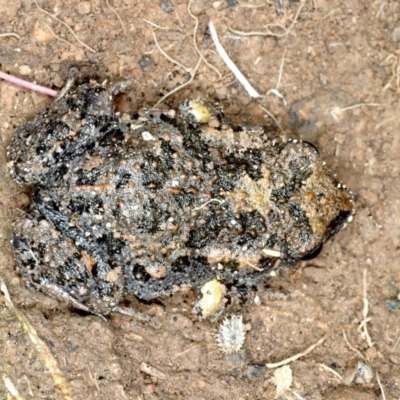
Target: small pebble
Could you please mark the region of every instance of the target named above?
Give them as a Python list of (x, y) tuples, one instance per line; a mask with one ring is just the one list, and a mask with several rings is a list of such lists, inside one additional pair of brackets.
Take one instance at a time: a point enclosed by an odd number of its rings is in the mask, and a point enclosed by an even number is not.
[(37, 43), (45, 43), (49, 41), (54, 39), (54, 38), (53, 34), (49, 31), (49, 29), (44, 26), (40, 21), (35, 21), (34, 26), (33, 24), (32, 35), (33, 37)]
[(147, 67), (152, 64), (152, 60), (149, 56), (145, 55), (139, 60), (139, 65), (142, 69), (143, 68)]
[(191, 7), (191, 11), (193, 15), (199, 15), (203, 13), (204, 13), (206, 6), (206, 2), (203, 0), (196, 0), (192, 2)]
[(167, 0), (165, 0), (160, 2), (160, 8), (164, 11), (170, 13), (174, 11), (174, 4), (171, 2)]
[(78, 14), (82, 15), (86, 15), (90, 13), (91, 11), (91, 6), (90, 2), (85, 1), (80, 3), (79, 3), (77, 7)]

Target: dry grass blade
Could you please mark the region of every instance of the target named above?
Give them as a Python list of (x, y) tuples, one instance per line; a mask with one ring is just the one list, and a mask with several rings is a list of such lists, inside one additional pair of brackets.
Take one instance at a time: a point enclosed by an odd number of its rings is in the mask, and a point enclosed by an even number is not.
[(284, 130), (283, 129), (277, 120), (274, 116), (269, 110), (264, 107), (260, 105), (259, 107), (273, 120), (281, 132), (284, 134)]
[(365, 358), (363, 354), (357, 349), (351, 345), (351, 344), (347, 338), (347, 336), (345, 332), (345, 330), (342, 331), (343, 335), (343, 336), (347, 345), (350, 349), (351, 350), (357, 354), (359, 358), (364, 360)]
[(267, 363), (266, 366), (268, 368), (275, 368), (283, 366), (297, 360), (298, 359), (305, 356), (311, 352), (317, 347), (321, 345), (326, 339), (326, 336), (324, 336), (321, 338), (315, 343), (309, 347), (304, 351), (290, 357), (279, 362), (275, 363)]
[(167, 27), (163, 27), (158, 25), (153, 22), (143, 18), (137, 18), (140, 20), (158, 29), (165, 30), (169, 30), (172, 28)]
[(3, 373), (2, 376), (4, 384), (9, 393), (14, 399), (19, 400), (24, 400), (26, 399), (22, 396), (20, 394), (9, 377)]
[(42, 22), (46, 28), (50, 31), (57, 40), (67, 43), (73, 47), (75, 48), (77, 47), (70, 42), (62, 38), (56, 34), (48, 24), (43, 21)]
[(372, 319), (368, 317), (369, 309), (369, 303), (367, 295), (367, 271), (368, 270), (364, 269), (363, 274), (363, 320), (360, 325), (359, 329), (362, 329), (364, 337), (367, 342), (368, 346), (371, 347), (374, 345), (369, 334), (368, 329), (367, 323)]
[(378, 374), (376, 374), (377, 381), (382, 395), (382, 400), (386, 400), (386, 396), (382, 385)]
[(21, 37), (17, 34), (11, 32), (9, 33), (2, 33), (1, 32), (0, 37), (14, 37), (20, 40), (21, 40)]
[(23, 313), (16, 309), (11, 299), (7, 288), (3, 280), (0, 278), (0, 289), (4, 295), (6, 307), (12, 312), (19, 321), (23, 329), (31, 341), (37, 353), (51, 377), (56, 388), (58, 389), (61, 396), (64, 400), (73, 400), (69, 393), (69, 389), (67, 381), (61, 371), (58, 367), (57, 362), (46, 343), (39, 337), (35, 328), (31, 325), (29, 321)]
[[(280, 24), (270, 24), (266, 25), (266, 31), (256, 31), (246, 32), (235, 30), (228, 26), (230, 31), (241, 36), (265, 36), (284, 37), (290, 34), (299, 17), (300, 13), (302, 9), (305, 4), (305, 0), (301, 0), (299, 6), (290, 26), (287, 28)], [(283, 30), (283, 33), (276, 33), (270, 30), (270, 28), (278, 28)]]
[(156, 36), (153, 30), (151, 30), (157, 48), (163, 56), (171, 62), (183, 69), (187, 72), (191, 73), (192, 69), (185, 66), (176, 60), (171, 57), (163, 50), (159, 44)]
[(171, 62), (183, 69), (191, 76), (189, 80), (175, 88), (162, 97), (154, 106), (154, 108), (158, 107), (164, 100), (180, 90), (184, 87), (188, 85), (192, 82), (201, 63), (202, 59), (200, 56), (194, 68), (189, 68), (185, 66), (176, 60), (171, 57), (163, 50), (159, 44), (156, 36), (153, 30), (152, 34), (157, 48), (163, 56)]
[(96, 51), (92, 48), (79, 39), (79, 38), (75, 33), (70, 26), (56, 16), (50, 13), (38, 5), (37, 0), (34, 0), (34, 2), (37, 7), (40, 11), (54, 19), (59, 22), (66, 27), (69, 31), (74, 37), (81, 45), (89, 50), (94, 53), (96, 53)]
[(106, 0), (106, 4), (109, 9), (114, 13), (119, 21), (125, 36), (127, 35), (126, 29), (120, 16), (118, 12), (110, 5), (108, 0)]
[(191, 17), (191, 18), (195, 20), (195, 25), (193, 33), (193, 40), (194, 46), (199, 55), (202, 59), (205, 64), (212, 69), (217, 73), (219, 79), (222, 79), (222, 75), (218, 69), (207, 61), (204, 56), (200, 51), (197, 45), (197, 39), (196, 39), (199, 22), (197, 16), (193, 15), (190, 9), (192, 1), (193, 0), (190, 0), (188, 6), (188, 12)]
[(169, 92), (165, 95), (155, 104), (154, 108), (157, 108), (159, 104), (161, 104), (164, 100), (188, 85), (192, 82), (198, 69), (200, 65), (202, 60), (200, 56), (199, 58), (196, 65), (193, 69), (191, 74), (191, 78), (189, 80), (175, 88), (173, 90)]

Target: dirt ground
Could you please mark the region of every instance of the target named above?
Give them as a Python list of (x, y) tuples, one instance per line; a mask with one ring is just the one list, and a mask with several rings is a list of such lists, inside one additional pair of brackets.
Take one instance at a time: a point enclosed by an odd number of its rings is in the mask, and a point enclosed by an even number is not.
[[(147, 304), (128, 298), (130, 305), (159, 318), (163, 326), (158, 330), (124, 316), (113, 316), (109, 324), (94, 315), (83, 315), (40, 293), (29, 292), (15, 267), (9, 244), (11, 221), (27, 201), (21, 189), (8, 177), (5, 153), (14, 129), (50, 101), (48, 97), (0, 81), (0, 252), (0, 275), (8, 289), (14, 308), (2, 293), (0, 297), (0, 399), (272, 399), (280, 396), (285, 399), (400, 399), (400, 315), (387, 309), (386, 300), (395, 300), (400, 290), (400, 199), (400, 140), (398, 119), (400, 112), (400, 3), (396, 0), (345, 0), (283, 1), (284, 10), (278, 14), (275, 0), (193, 0), (188, 14), (188, 2), (179, 0), (47, 1), (40, 0), (39, 7), (29, 0), (0, 1), (0, 64), (3, 71), (58, 90), (65, 80), (69, 65), (79, 63), (91, 64), (103, 79), (133, 78), (134, 85), (118, 100), (118, 110), (152, 106), (171, 90), (190, 80), (199, 56), (193, 42), (194, 33), (198, 47), (212, 68), (202, 61), (191, 83), (165, 100), (159, 107), (174, 107), (185, 98), (205, 98), (220, 102), (231, 120), (264, 125), (274, 123), (261, 107), (269, 110), (289, 137), (297, 137), (313, 142), (341, 181), (354, 191), (357, 210), (354, 221), (327, 243), (319, 257), (282, 273), (257, 292), (259, 300), (242, 311), (249, 329), (241, 352), (226, 356), (219, 351), (214, 334), (220, 322), (200, 321), (191, 312), (196, 293), (188, 290)], [(206, 26), (211, 18), (231, 58), (264, 98), (252, 100), (216, 54)], [(326, 339), (308, 354), (289, 364), (293, 377), (288, 390), (279, 393), (279, 370), (265, 366), (302, 352), (322, 338)], [(181, 65), (173, 64), (157, 49), (152, 29), (161, 48)], [(284, 95), (285, 103), (270, 90), (275, 88)], [(371, 369), (364, 366), (357, 374), (360, 361)], [(255, 32), (247, 36), (239, 32)]]

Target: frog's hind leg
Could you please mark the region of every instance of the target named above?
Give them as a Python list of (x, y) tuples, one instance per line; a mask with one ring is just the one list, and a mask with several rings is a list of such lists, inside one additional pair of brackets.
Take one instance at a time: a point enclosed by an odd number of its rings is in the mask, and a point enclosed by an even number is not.
[[(87, 251), (78, 249), (74, 241), (59, 232), (51, 222), (44, 219), (40, 219), (37, 210), (27, 214), (14, 223), (12, 243), (14, 255), (19, 268), (27, 284), (28, 288), (37, 290), (64, 303), (73, 308), (94, 314), (106, 320), (104, 316), (115, 313), (124, 315), (146, 323), (155, 328), (159, 328), (160, 324), (156, 319), (130, 308), (117, 306), (123, 294), (123, 282), (105, 282), (111, 285), (111, 295), (100, 298), (98, 288), (99, 284), (93, 276), (94, 259)], [(113, 280), (111, 272), (109, 280)]]
[(97, 314), (103, 314), (102, 310), (106, 310), (119, 304), (123, 292), (123, 283), (115, 279), (111, 282), (105, 282), (96, 276), (96, 260), (90, 253), (78, 247), (76, 242), (59, 231), (52, 222), (43, 218), (38, 211), (34, 210), (14, 222), (12, 243), (14, 255), (20, 270), (29, 288), (39, 290), (78, 309)]

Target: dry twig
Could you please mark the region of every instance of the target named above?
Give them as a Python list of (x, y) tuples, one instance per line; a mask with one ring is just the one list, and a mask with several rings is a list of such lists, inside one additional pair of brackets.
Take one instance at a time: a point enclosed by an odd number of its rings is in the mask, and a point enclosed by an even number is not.
[(106, 2), (107, 7), (114, 13), (119, 21), (125, 36), (127, 36), (127, 34), (126, 29), (120, 16), (118, 12), (110, 5), (108, 0), (105, 0)]
[(358, 355), (358, 357), (364, 360), (365, 358), (363, 354), (357, 349), (351, 345), (347, 338), (345, 331), (344, 329), (343, 332), (343, 336), (345, 340), (346, 343), (350, 349)]
[(368, 270), (364, 269), (363, 274), (363, 320), (358, 329), (363, 331), (363, 335), (362, 335), (367, 342), (368, 346), (371, 347), (374, 345), (369, 334), (367, 324), (367, 323), (372, 319), (368, 317), (369, 307), (369, 302), (367, 296), (367, 271)]
[[(266, 31), (256, 31), (246, 32), (235, 30), (228, 26), (231, 31), (232, 32), (242, 36), (265, 36), (284, 37), (290, 34), (299, 17), (301, 10), (305, 4), (305, 0), (301, 0), (299, 6), (290, 26), (287, 28), (280, 24), (270, 24), (266, 25)], [(272, 28), (275, 27), (283, 30), (283, 33), (276, 33), (271, 31), (270, 28)]]
[(332, 374), (336, 377), (339, 382), (344, 382), (344, 378), (337, 372), (331, 368), (324, 364), (320, 363), (319, 365), (326, 371), (330, 372)]
[(45, 367), (52, 378), (54, 385), (59, 391), (64, 400), (72, 400), (72, 399), (69, 393), (69, 386), (67, 381), (61, 371), (58, 367), (57, 362), (47, 344), (39, 337), (35, 328), (31, 325), (29, 321), (23, 313), (16, 309), (11, 299), (7, 288), (3, 280), (0, 278), (0, 289), (4, 296), (6, 306), (20, 322), (21, 326), (31, 341), (36, 351)]
[(167, 378), (166, 374), (165, 374), (159, 370), (152, 366), (144, 362), (142, 362), (140, 366), (140, 371), (145, 373), (153, 377), (155, 377), (162, 380)]
[(257, 92), (238, 68), (231, 59), (219, 41), (217, 33), (214, 25), (210, 19), (209, 26), (210, 34), (216, 48), (217, 52), (226, 64), (230, 70), (241, 84), (249, 95), (250, 97), (255, 98), (259, 98), (264, 97)]
[(382, 400), (386, 400), (386, 398), (384, 390), (382, 385), (380, 381), (379, 375), (377, 374), (376, 373), (376, 378), (380, 389), (382, 394)]
[(283, 129), (277, 120), (269, 110), (264, 107), (260, 105), (259, 107), (273, 120), (281, 132), (284, 134), (284, 130)]
[(184, 87), (190, 84), (193, 80), (202, 61), (201, 57), (200, 56), (194, 68), (189, 68), (185, 66), (169, 56), (160, 46), (153, 30), (152, 33), (156, 46), (162, 55), (166, 58), (171, 62), (182, 68), (191, 75), (190, 79), (172, 90), (162, 97), (154, 106), (155, 109), (160, 104), (167, 98), (180, 90)]
[(338, 107), (334, 107), (330, 112), (330, 113), (335, 120), (338, 121), (339, 121), (340, 117), (339, 119), (340, 114), (344, 112), (345, 111), (351, 110), (356, 108), (365, 107), (374, 107), (383, 106), (383, 104), (377, 103), (359, 103), (353, 105), (342, 108)]
[(46, 27), (53, 35), (56, 39), (66, 43), (70, 45), (75, 48), (76, 48), (76, 46), (67, 40), (62, 38), (56, 34), (53, 30), (48, 24), (43, 21), (42, 22)]
[(0, 37), (14, 37), (20, 40), (21, 40), (21, 37), (17, 34), (11, 32), (9, 33), (2, 33), (1, 32)]
[(283, 71), (284, 61), (285, 59), (286, 49), (283, 54), (280, 66), (277, 83), (274, 89), (270, 89), (267, 93), (267, 96), (270, 92), (271, 93), (275, 95), (282, 100), (285, 107), (286, 107), (287, 104), (285, 99), (283, 95), (278, 90), (281, 83)]
[(195, 20), (195, 25), (193, 33), (193, 40), (194, 46), (199, 55), (205, 64), (212, 69), (217, 73), (219, 79), (223, 78), (222, 77), (222, 75), (220, 72), (215, 66), (208, 62), (204, 56), (200, 51), (197, 45), (197, 39), (196, 39), (199, 22), (197, 16), (193, 15), (190, 9), (192, 1), (193, 0), (190, 0), (187, 8), (188, 12), (191, 17), (191, 18)]
[(391, 76), (388, 81), (386, 85), (384, 86), (383, 91), (386, 91), (387, 89), (392, 88), (392, 84), (395, 82), (396, 89), (400, 88), (400, 62), (398, 57), (393, 54), (391, 54), (379, 65), (384, 66), (390, 66), (391, 70)]
[(21, 396), (19, 392), (14, 385), (10, 378), (4, 373), (3, 372), (2, 376), (4, 384), (10, 395), (17, 400), (25, 400), (23, 396)]
[(158, 29), (165, 30), (169, 30), (172, 28), (167, 27), (163, 27), (158, 25), (153, 22), (143, 18), (137, 18), (140, 20)]
[(290, 363), (297, 360), (298, 359), (307, 355), (311, 352), (317, 347), (321, 345), (326, 339), (326, 336), (324, 336), (321, 338), (315, 343), (309, 347), (304, 351), (299, 353), (279, 362), (275, 363), (267, 363), (266, 366), (268, 368), (276, 368)]
[(79, 39), (79, 37), (78, 37), (70, 26), (56, 16), (50, 13), (38, 5), (37, 0), (34, 0), (34, 2), (38, 9), (45, 14), (56, 20), (66, 27), (69, 31), (74, 37), (81, 45), (89, 50), (94, 53), (96, 53), (96, 51), (92, 48)]

